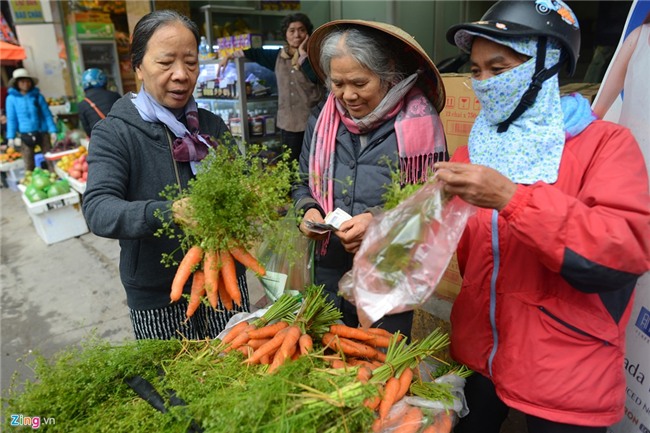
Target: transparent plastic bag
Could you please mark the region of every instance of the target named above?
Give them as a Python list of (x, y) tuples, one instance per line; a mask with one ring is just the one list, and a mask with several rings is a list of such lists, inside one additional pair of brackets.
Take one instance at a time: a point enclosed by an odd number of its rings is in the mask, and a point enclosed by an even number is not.
[(312, 283), (312, 273), (313, 242), (297, 229), (295, 216), (287, 215), (280, 223), (277, 231), (262, 242), (259, 247), (257, 253), (258, 261), (266, 268), (266, 275), (260, 279), (268, 300), (273, 303), (286, 291), (295, 291), (302, 292), (304, 288)]
[(434, 292), (455, 251), (469, 216), (474, 212), (474, 207), (456, 197), (446, 198), (440, 182), (434, 179), (426, 184), (396, 207), (374, 218), (367, 231), (359, 250), (355, 256), (352, 269), (344, 275), (339, 284), (341, 294), (356, 305), (361, 325), (367, 327), (385, 315), (412, 310), (427, 300)]
[[(394, 404), (386, 418), (383, 422), (376, 420), (374, 425), (372, 431), (376, 433), (390, 433), (406, 431), (417, 433), (421, 433), (427, 431), (433, 431), (443, 433), (451, 433), (458, 419), (457, 413), (452, 410), (435, 408), (421, 404), (427, 399), (417, 398), (417, 400), (409, 401), (405, 398)], [(433, 426), (434, 430), (429, 429)]]

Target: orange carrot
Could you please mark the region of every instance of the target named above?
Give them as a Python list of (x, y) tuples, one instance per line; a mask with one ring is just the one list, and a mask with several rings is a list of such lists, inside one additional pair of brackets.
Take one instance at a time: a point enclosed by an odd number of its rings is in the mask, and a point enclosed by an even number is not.
[(354, 341), (346, 338), (339, 338), (339, 343), (341, 348), (346, 355), (353, 356), (368, 358), (377, 358), (377, 350), (363, 343)]
[(330, 364), (333, 369), (342, 369), (347, 368), (347, 365), (343, 360), (339, 359), (334, 359), (330, 361)]
[(218, 254), (221, 262), (221, 272), (223, 277), (224, 287), (230, 295), (233, 301), (237, 306), (241, 306), (242, 298), (237, 278), (234, 260), (231, 254), (227, 251), (223, 251)]
[(411, 407), (407, 404), (403, 404), (394, 409), (392, 407), (391, 409), (385, 418), (378, 417), (373, 425), (373, 428), (379, 427), (378, 431), (388, 431), (392, 432), (394, 428), (400, 424), (403, 418)]
[(408, 391), (410, 387), (413, 376), (413, 370), (410, 368), (406, 368), (401, 374), (399, 378), (400, 387), (398, 392), (396, 396), (396, 401), (400, 400), (401, 398), (405, 396)]
[(360, 366), (358, 370), (356, 378), (358, 380), (363, 383), (367, 383), (370, 378), (371, 378), (372, 374), (372, 370), (366, 366)]
[(245, 363), (254, 364), (260, 362), (260, 359), (265, 355), (270, 355), (273, 351), (278, 349), (281, 345), (284, 339), (285, 334), (289, 328), (285, 328), (277, 333), (272, 339), (258, 348), (253, 354)]
[(247, 345), (243, 345), (241, 346), (234, 350), (236, 350), (240, 352), (247, 358), (249, 357), (252, 352), (252, 349)]
[(375, 358), (377, 355), (377, 350), (362, 343), (353, 341), (345, 338), (339, 337), (331, 333), (325, 333), (322, 338), (322, 341), (325, 346), (337, 351), (342, 352), (346, 355), (356, 357)]
[(284, 358), (282, 362), (287, 358), (291, 356), (297, 347), (298, 341), (302, 333), (299, 327), (295, 325), (288, 326), (289, 327), (284, 340), (279, 350)]
[(452, 431), (453, 423), (453, 414), (447, 411), (443, 411), (436, 416), (436, 420), (435, 424), (438, 428), (441, 433), (449, 433)]
[(249, 332), (251, 339), (272, 338), (276, 333), (290, 325), (286, 322), (282, 321), (278, 321), (278, 322), (264, 326), (253, 331)]
[(390, 343), (390, 337), (374, 335), (373, 338), (364, 341), (364, 343), (376, 348), (376, 347), (387, 348), (388, 348)]
[(422, 422), (423, 414), (420, 408), (413, 406), (406, 413), (402, 418), (400, 425), (392, 433), (414, 433), (418, 432), (421, 426)]
[(205, 294), (205, 287), (204, 283), (205, 281), (204, 274), (202, 270), (197, 270), (194, 272), (193, 279), (191, 289), (190, 299), (187, 307), (186, 314), (186, 318), (190, 319), (189, 318), (193, 315), (200, 305), (201, 301), (201, 297)]
[(375, 350), (375, 356), (374, 356), (377, 360), (381, 362), (385, 362), (386, 360), (386, 354), (383, 352), (379, 350)]
[[(261, 339), (250, 339), (247, 344), (253, 349), (257, 349), (267, 342), (271, 340), (271, 338), (265, 338)], [(250, 336), (250, 331), (249, 333), (249, 338)]]
[(367, 328), (366, 331), (371, 334), (379, 336), (382, 336), (390, 338), (394, 336), (394, 335), (398, 335), (398, 341), (400, 341), (404, 338), (402, 334), (398, 334), (396, 333), (394, 334), (384, 329), (380, 328)]
[(364, 401), (364, 405), (373, 411), (376, 410), (380, 403), (381, 399), (378, 395), (377, 396), (371, 397), (367, 399)]
[(225, 288), (225, 285), (223, 281), (223, 274), (221, 271), (218, 276), (217, 291), (220, 300), (222, 304), (226, 310), (230, 311), (234, 308), (233, 301), (229, 293)]
[(374, 337), (365, 330), (361, 328), (355, 328), (351, 327), (341, 324), (335, 324), (330, 326), (329, 332), (336, 335), (350, 339), (360, 340), (361, 341), (370, 340)]
[(206, 252), (204, 259), (204, 264), (203, 268), (205, 277), (205, 283), (207, 296), (211, 306), (217, 308), (218, 297), (217, 292), (219, 271), (216, 253)]
[[(424, 430), (423, 429), (421, 433), (437, 433), (440, 431), (433, 425), (428, 425)], [(450, 433), (449, 431), (448, 433)]]
[(383, 420), (386, 418), (391, 408), (396, 401), (396, 396), (399, 390), (400, 386), (398, 379), (394, 377), (390, 377), (386, 383), (384, 389), (384, 394), (381, 402), (379, 406), (379, 418)]
[(244, 249), (242, 248), (234, 247), (229, 250), (235, 260), (247, 267), (257, 274), (261, 276), (267, 275), (265, 269), (254, 256)]
[(262, 356), (259, 362), (260, 362), (260, 364), (268, 365), (271, 363), (271, 359), (269, 355), (270, 354), (266, 354)]
[(355, 366), (361, 366), (369, 368), (372, 371), (379, 367), (381, 365), (377, 365), (363, 359), (353, 358), (348, 358), (347, 361), (350, 365)]
[(312, 337), (308, 334), (304, 334), (300, 336), (298, 343), (300, 350), (300, 354), (305, 355), (311, 352), (313, 348), (313, 341)]
[(249, 341), (248, 329), (254, 328), (254, 325), (250, 325), (235, 337), (224, 350), (225, 353), (238, 348), (245, 344)]
[(184, 256), (176, 271), (171, 287), (171, 292), (170, 297), (172, 302), (178, 301), (182, 295), (185, 284), (197, 265), (199, 265), (203, 256), (203, 249), (198, 246), (192, 246)]
[(256, 328), (245, 321), (245, 320), (238, 323), (230, 329), (230, 330), (223, 339), (221, 343), (228, 343), (232, 341), (236, 336), (250, 326), (252, 326), (252, 330)]

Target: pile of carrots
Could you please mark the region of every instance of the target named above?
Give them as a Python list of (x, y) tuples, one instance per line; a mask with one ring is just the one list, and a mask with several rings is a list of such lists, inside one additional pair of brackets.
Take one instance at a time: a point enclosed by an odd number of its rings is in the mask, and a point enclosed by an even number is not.
[[(318, 320), (305, 314), (304, 304), (299, 312), (261, 326), (243, 321), (234, 326), (219, 344), (222, 352), (239, 351), (243, 356), (242, 365), (268, 364), (267, 373), (272, 373), (284, 364), (301, 356), (311, 356), (323, 359), (334, 369), (357, 369), (357, 381), (374, 384), (377, 389), (377, 395), (366, 400), (364, 405), (377, 414), (373, 429), (374, 433), (451, 433), (454, 417), (453, 413), (444, 412), (436, 414), (405, 403), (402, 398), (408, 394), (413, 381), (421, 380), (417, 366), (424, 356), (448, 344), (448, 337), (439, 333), (421, 344), (413, 343), (409, 346), (401, 334), (375, 328), (353, 328), (337, 323), (330, 323), (327, 327), (318, 329), (314, 325)], [(318, 342), (316, 349), (313, 342)]]
[(241, 306), (242, 298), (236, 275), (235, 260), (247, 267), (260, 276), (264, 276), (266, 272), (264, 268), (253, 255), (243, 248), (233, 247), (227, 250), (215, 251), (206, 251), (196, 244), (187, 251), (178, 267), (172, 284), (170, 298), (172, 303), (178, 301), (182, 296), (185, 285), (191, 276), (193, 276), (188, 306), (186, 312), (187, 319), (193, 315), (206, 295), (210, 305), (216, 309), (219, 299), (226, 310), (232, 310), (234, 305)]

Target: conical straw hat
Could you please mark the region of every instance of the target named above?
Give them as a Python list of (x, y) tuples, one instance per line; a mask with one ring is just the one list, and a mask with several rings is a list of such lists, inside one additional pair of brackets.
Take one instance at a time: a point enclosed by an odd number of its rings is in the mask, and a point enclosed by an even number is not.
[(321, 80), (326, 81), (326, 76), (320, 64), (320, 53), (323, 40), (334, 30), (358, 27), (365, 27), (378, 30), (392, 37), (403, 47), (404, 57), (400, 59), (406, 63), (408, 73), (413, 73), (420, 68), (424, 71), (418, 80), (418, 85), (439, 113), (445, 106), (445, 89), (439, 72), (434, 63), (416, 40), (409, 34), (400, 28), (390, 24), (378, 22), (361, 20), (335, 20), (322, 25), (315, 30), (309, 38), (308, 45), (308, 53), (311, 65), (314, 70)]

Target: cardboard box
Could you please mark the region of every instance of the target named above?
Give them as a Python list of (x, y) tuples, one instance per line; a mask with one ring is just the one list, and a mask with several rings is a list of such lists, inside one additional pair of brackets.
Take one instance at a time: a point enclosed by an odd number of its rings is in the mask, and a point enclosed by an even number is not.
[(585, 97), (592, 104), (598, 92), (600, 87), (600, 83), (570, 83), (560, 87), (560, 92), (561, 96), (567, 95), (573, 93), (578, 93)]
[(450, 73), (441, 75), (446, 92), (446, 103), (444, 108), (440, 115), (447, 140), (448, 148), (451, 156), (458, 147), (467, 145), (468, 138), (472, 127), (477, 116), (480, 110), (480, 104), (471, 87), (470, 74), (465, 74)]
[(38, 235), (39, 235), (47, 245), (58, 242), (87, 233), (89, 231), (81, 210), (79, 193), (72, 191), (68, 193), (32, 203), (31, 203), (23, 193), (22, 198), (26, 206)]

